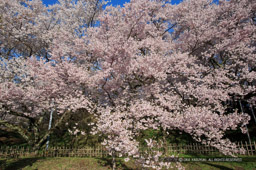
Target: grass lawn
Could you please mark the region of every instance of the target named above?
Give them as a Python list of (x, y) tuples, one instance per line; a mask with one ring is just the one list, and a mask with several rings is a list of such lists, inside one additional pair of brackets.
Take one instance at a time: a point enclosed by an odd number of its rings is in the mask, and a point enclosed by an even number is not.
[[(16, 170), (20, 169), (29, 170), (107, 170), (111, 169), (111, 159), (97, 158), (76, 158), (60, 157), (58, 158), (30, 158), (10, 159), (6, 160), (4, 159), (0, 159), (0, 170)], [(256, 170), (256, 157), (250, 157), (249, 159), (245, 158), (241, 158), (246, 161), (238, 162), (213, 162), (209, 161), (199, 162), (196, 161), (182, 162), (182, 164), (186, 169), (197, 170), (233, 170), (231, 169), (238, 170)], [(117, 164), (118, 169), (130, 170), (143, 169), (133, 162), (135, 161), (124, 162), (123, 159), (118, 159)]]
[[(112, 165), (111, 163), (111, 159), (107, 159), (101, 158), (103, 159), (91, 158), (76, 158), (64, 157), (61, 157), (57, 158), (30, 158), (10, 159), (6, 160), (2, 159), (0, 159), (0, 170), (16, 170), (20, 169), (29, 170), (79, 170), (107, 170), (111, 169)], [(117, 166), (120, 169), (136, 169), (136, 165), (131, 161), (126, 163), (121, 159), (118, 159)]]

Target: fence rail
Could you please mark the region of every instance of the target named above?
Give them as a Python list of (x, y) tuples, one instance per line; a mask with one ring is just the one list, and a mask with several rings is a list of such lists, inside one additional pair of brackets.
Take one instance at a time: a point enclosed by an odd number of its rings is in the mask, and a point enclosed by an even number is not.
[[(109, 156), (107, 150), (102, 146), (98, 146), (96, 147), (85, 147), (81, 148), (61, 147), (51, 147), (47, 149), (49, 150), (42, 150), (36, 151), (32, 148), (18, 147), (0, 147), (0, 158), (8, 158), (31, 157), (107, 157)], [(192, 154), (215, 155), (222, 155), (216, 148), (196, 143), (195, 143), (183, 145), (177, 144), (169, 144), (165, 147), (161, 148), (160, 149), (165, 152), (166, 155), (177, 154)], [(251, 143), (245, 142), (241, 142), (237, 143), (238, 148), (242, 148), (246, 151), (244, 155), (249, 155), (247, 156), (256, 155), (256, 144), (255, 142)], [(148, 150), (147, 148), (141, 148), (141, 153), (145, 152), (145, 150), (149, 151)]]

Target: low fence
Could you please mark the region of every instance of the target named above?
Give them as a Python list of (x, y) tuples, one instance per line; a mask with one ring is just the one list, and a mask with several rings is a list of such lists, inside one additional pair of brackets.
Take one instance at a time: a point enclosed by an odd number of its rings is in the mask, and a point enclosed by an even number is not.
[[(183, 145), (171, 144), (167, 146), (167, 151), (168, 153), (187, 154), (212, 155), (222, 155), (224, 154), (220, 153), (218, 149), (214, 147), (203, 145), (199, 143), (193, 143), (191, 144)], [(236, 143), (237, 147), (245, 150), (245, 153), (242, 155), (253, 156), (251, 155), (256, 155), (256, 145), (255, 141), (251, 143), (249, 143), (245, 141), (246, 142), (238, 142)], [(236, 155), (235, 152), (234, 155)]]
[[(33, 148), (17, 147), (0, 147), (0, 158), (8, 158), (31, 157), (102, 157), (107, 157), (109, 156), (107, 151), (103, 146), (100, 146), (96, 147), (85, 147), (81, 148), (59, 147), (51, 147), (46, 150), (35, 151)], [(163, 151), (164, 151), (166, 155), (179, 154), (188, 154), (211, 155), (222, 155), (216, 148), (196, 143), (195, 143), (183, 145), (177, 144), (169, 144), (165, 147), (159, 149)], [(251, 156), (252, 155), (256, 155), (256, 143), (254, 142), (249, 144), (248, 142), (240, 142), (236, 144), (239, 148), (243, 148), (246, 152), (245, 151), (245, 155)], [(146, 150), (149, 151), (147, 148), (141, 148), (141, 153), (145, 152)]]
[(32, 148), (26, 147), (0, 147), (0, 158), (5, 158), (12, 157), (10, 158), (29, 157), (106, 157), (108, 156), (108, 152), (103, 146), (100, 146), (96, 147), (85, 147), (81, 148), (63, 147), (50, 147), (46, 150), (39, 150), (39, 151)]

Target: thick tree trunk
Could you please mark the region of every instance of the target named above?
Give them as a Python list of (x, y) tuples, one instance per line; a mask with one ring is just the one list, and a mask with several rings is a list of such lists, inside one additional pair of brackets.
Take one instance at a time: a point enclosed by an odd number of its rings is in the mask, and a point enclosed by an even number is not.
[(26, 135), (26, 131), (23, 129), (19, 127), (9, 123), (7, 121), (1, 120), (0, 121), (0, 126), (2, 124), (3, 125), (9, 129), (17, 132), (22, 138), (28, 142), (30, 141), (28, 136)]

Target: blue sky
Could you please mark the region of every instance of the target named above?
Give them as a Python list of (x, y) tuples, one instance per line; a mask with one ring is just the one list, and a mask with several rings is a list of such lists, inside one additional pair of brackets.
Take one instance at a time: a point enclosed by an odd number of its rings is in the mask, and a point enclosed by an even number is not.
[[(111, 0), (111, 3), (113, 6), (120, 5), (122, 6), (125, 2), (129, 2), (131, 0)], [(49, 5), (53, 4), (57, 2), (57, 0), (43, 0), (43, 2), (44, 4)], [(172, 3), (175, 4), (176, 4), (182, 1), (183, 0), (172, 0)]]

